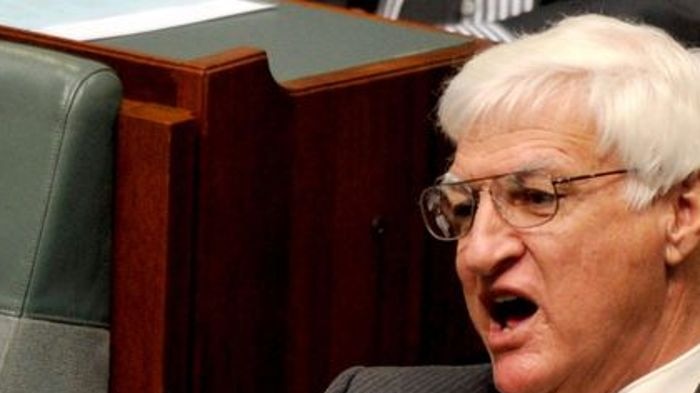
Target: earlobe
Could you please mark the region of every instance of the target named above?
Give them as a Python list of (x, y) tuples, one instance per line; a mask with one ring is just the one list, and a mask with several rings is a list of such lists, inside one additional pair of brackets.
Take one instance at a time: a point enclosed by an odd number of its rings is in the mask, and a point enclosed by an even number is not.
[(680, 248), (673, 244), (667, 244), (665, 251), (665, 260), (668, 265), (673, 266), (680, 264), (683, 260), (683, 254)]
[(666, 228), (667, 242), (665, 253), (666, 262), (670, 265), (677, 265), (684, 261), (695, 249), (700, 243), (700, 181), (697, 175), (693, 175), (679, 185), (680, 189), (678, 192), (672, 194), (673, 216)]

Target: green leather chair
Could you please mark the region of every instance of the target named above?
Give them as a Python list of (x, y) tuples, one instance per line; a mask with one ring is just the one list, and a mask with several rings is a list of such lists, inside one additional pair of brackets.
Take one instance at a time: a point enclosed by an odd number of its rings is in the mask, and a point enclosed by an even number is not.
[(120, 82), (112, 70), (98, 63), (34, 47), (0, 41), (0, 393), (92, 393), (107, 392), (109, 375), (109, 310), (114, 141), (113, 127), (121, 96)]

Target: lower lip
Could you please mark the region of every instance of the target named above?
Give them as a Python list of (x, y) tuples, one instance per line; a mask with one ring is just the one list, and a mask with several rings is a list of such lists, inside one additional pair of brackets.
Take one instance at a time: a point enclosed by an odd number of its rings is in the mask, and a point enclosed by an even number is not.
[(532, 328), (540, 314), (538, 310), (535, 314), (525, 319), (515, 322), (511, 322), (507, 328), (502, 328), (500, 324), (490, 319), (489, 329), (486, 336), (486, 343), (491, 353), (496, 354), (515, 350), (524, 346), (532, 336)]

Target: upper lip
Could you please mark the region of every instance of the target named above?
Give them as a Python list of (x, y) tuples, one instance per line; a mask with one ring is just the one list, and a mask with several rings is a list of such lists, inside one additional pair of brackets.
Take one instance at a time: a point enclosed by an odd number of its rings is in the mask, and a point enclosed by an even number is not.
[(495, 306), (499, 298), (502, 299), (514, 297), (524, 299), (534, 304), (538, 308), (541, 306), (535, 297), (531, 292), (526, 290), (521, 286), (498, 284), (497, 285), (493, 285), (483, 290), (479, 296), (480, 301), (490, 319), (499, 323), (503, 321), (496, 321)]
[(491, 306), (496, 299), (500, 297), (513, 296), (526, 299), (536, 304), (538, 303), (531, 294), (520, 286), (502, 285), (493, 285), (482, 291), (479, 297), (482, 303), (487, 306)]

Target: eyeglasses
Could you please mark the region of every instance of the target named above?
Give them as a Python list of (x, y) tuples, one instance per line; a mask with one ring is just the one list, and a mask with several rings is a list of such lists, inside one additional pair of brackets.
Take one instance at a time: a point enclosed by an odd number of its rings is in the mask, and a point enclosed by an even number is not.
[(609, 171), (570, 177), (559, 177), (553, 178), (547, 174), (535, 171), (511, 173), (463, 181), (443, 183), (425, 189), (421, 194), (419, 203), (425, 224), (429, 232), (438, 240), (451, 241), (466, 235), (471, 228), (479, 203), (481, 184), (488, 181), (488, 190), (498, 214), (511, 226), (519, 228), (526, 228), (538, 226), (550, 221), (557, 213), (560, 199), (566, 195), (566, 186), (573, 182), (607, 176), (627, 173), (626, 168)]

